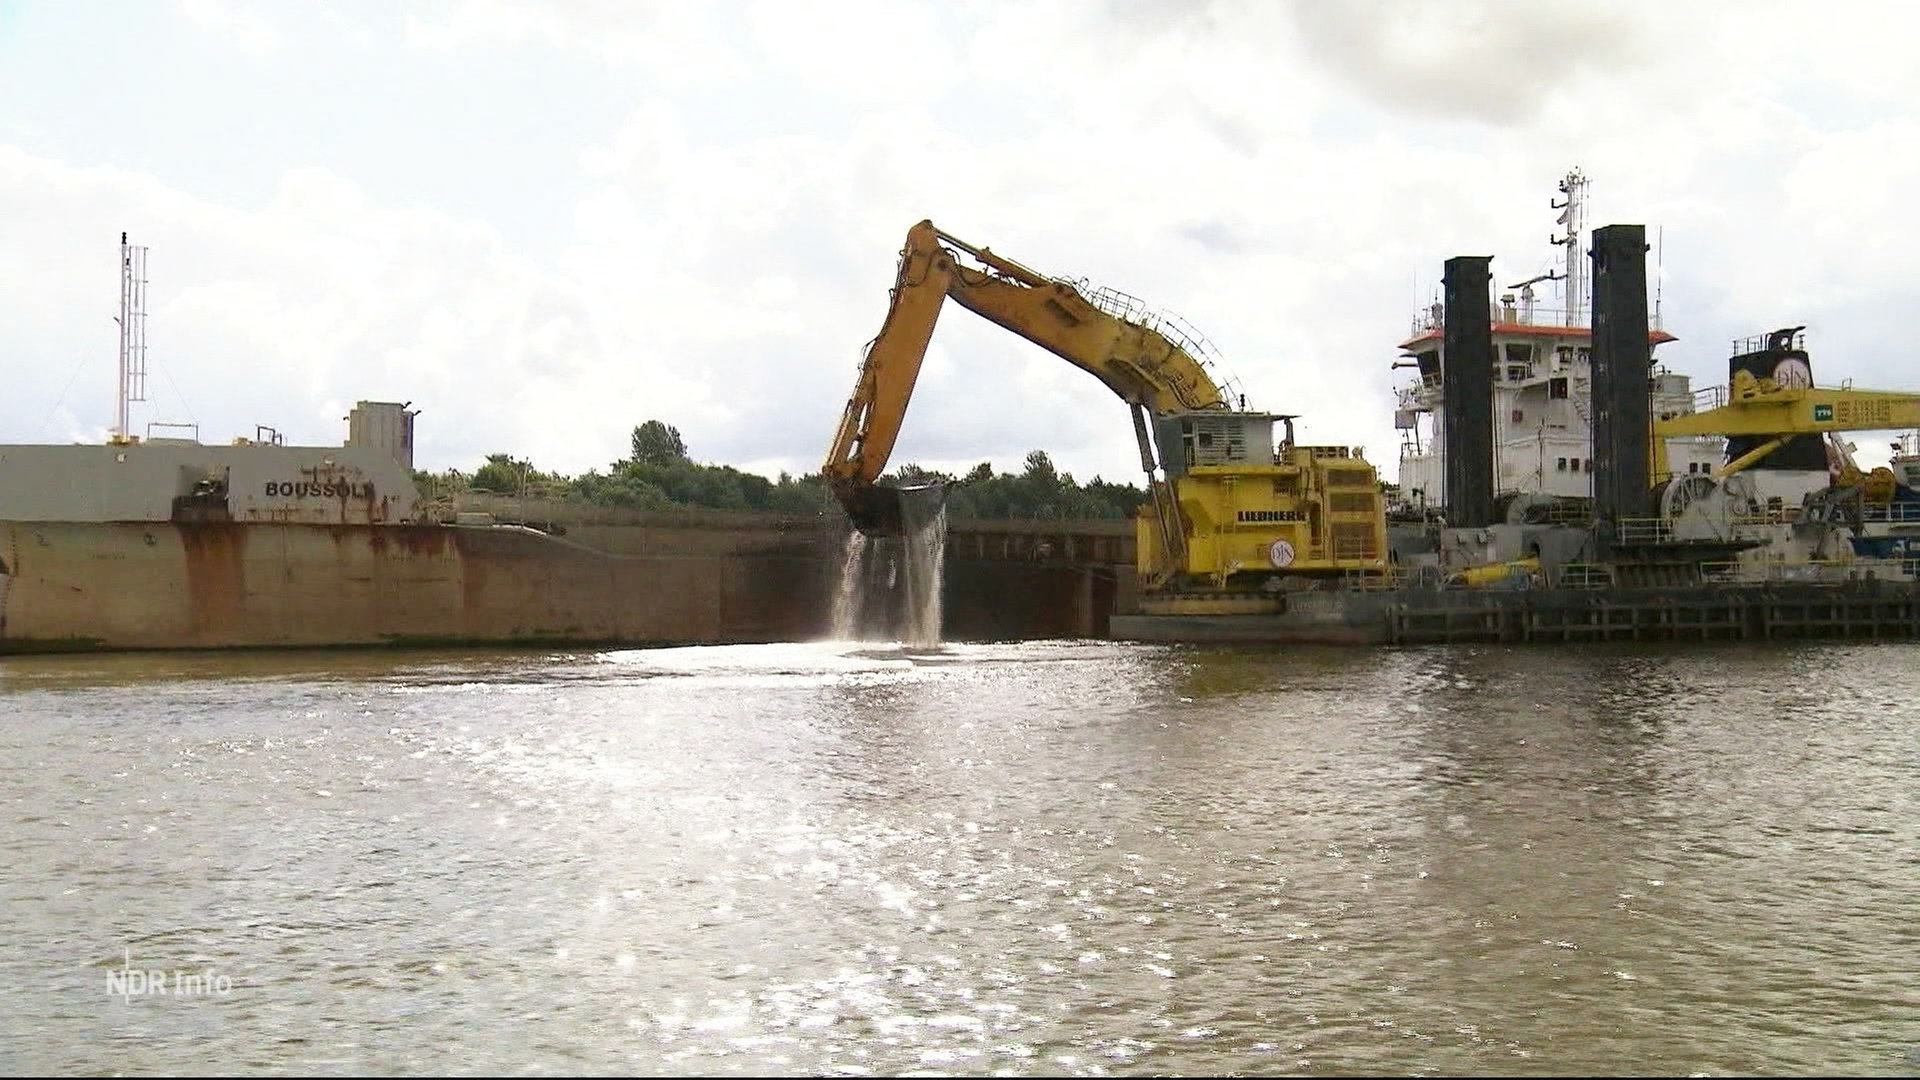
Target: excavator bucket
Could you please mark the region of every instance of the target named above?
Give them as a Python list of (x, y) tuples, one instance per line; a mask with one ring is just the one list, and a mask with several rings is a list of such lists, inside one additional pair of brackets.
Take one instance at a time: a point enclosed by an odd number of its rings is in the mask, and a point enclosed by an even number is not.
[(836, 494), (856, 529), (869, 536), (900, 536), (908, 531), (909, 527), (936, 514), (944, 501), (946, 484), (932, 484), (903, 487), (873, 484), (839, 489)]

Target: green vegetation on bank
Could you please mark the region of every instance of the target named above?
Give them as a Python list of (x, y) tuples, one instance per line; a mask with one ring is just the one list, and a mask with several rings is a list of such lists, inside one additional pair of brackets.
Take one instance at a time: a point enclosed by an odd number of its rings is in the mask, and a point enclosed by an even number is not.
[[(795, 476), (784, 472), (775, 480), (727, 466), (695, 463), (676, 427), (652, 419), (633, 430), (630, 455), (601, 469), (571, 477), (538, 469), (531, 462), (503, 453), (492, 454), (474, 471), (415, 472), (422, 493), (431, 498), (474, 491), (520, 497), (576, 500), (596, 506), (648, 510), (694, 507), (813, 515), (831, 504), (824, 480), (817, 474)], [(997, 473), (985, 461), (960, 478), (906, 464), (885, 478), (895, 484), (962, 481), (949, 495), (949, 513), (958, 518), (1022, 520), (1125, 519), (1148, 498), (1142, 487), (1093, 479), (1082, 486), (1071, 474), (1058, 472), (1045, 451), (1030, 451), (1020, 473)]]

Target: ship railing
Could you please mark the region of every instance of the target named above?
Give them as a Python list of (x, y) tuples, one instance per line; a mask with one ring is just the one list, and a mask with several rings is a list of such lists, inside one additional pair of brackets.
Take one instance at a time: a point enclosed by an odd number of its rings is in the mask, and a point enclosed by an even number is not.
[(1107, 286), (1091, 287), (1085, 280), (1072, 280), (1065, 282), (1082, 294), (1096, 308), (1113, 317), (1157, 332), (1196, 358), (1218, 360), (1218, 351), (1206, 337), (1188, 321), (1173, 313), (1152, 308), (1138, 297)]
[(1110, 316), (1156, 332), (1184, 351), (1196, 361), (1221, 391), (1230, 407), (1236, 407), (1244, 397), (1244, 389), (1239, 379), (1227, 371), (1217, 349), (1205, 335), (1185, 319), (1171, 312), (1153, 308), (1139, 298), (1120, 290), (1105, 286), (1094, 287), (1084, 279), (1056, 279), (1077, 291), (1097, 309)]
[(1438, 376), (1423, 376), (1396, 388), (1396, 408), (1423, 411), (1431, 411), (1434, 405), (1441, 404), (1442, 384)]
[(1730, 535), (1737, 537), (1741, 535), (1743, 530), (1758, 530), (1786, 524), (1794, 524), (1801, 519), (1801, 507), (1783, 504), (1763, 509), (1756, 513), (1729, 515), (1725, 520)]
[[(1765, 351), (1772, 343), (1773, 334), (1765, 334), (1732, 339), (1732, 349), (1734, 354), (1749, 353)], [(1793, 333), (1787, 345), (1788, 349), (1803, 350), (1805, 345), (1805, 335), (1803, 331)]]
[(1557, 498), (1545, 507), (1545, 522), (1550, 525), (1559, 526), (1585, 526), (1593, 520), (1593, 509), (1591, 499), (1582, 497)]
[(1612, 568), (1606, 564), (1579, 562), (1568, 562), (1560, 567), (1554, 582), (1556, 587), (1566, 589), (1585, 589), (1596, 590), (1610, 587), (1614, 581)]
[(1315, 544), (1309, 546), (1306, 553), (1306, 561), (1323, 565), (1328, 562), (1339, 563), (1370, 562), (1379, 558), (1378, 548), (1369, 540), (1356, 538), (1349, 540), (1340, 540), (1331, 545)]
[(1897, 558), (1864, 558), (1827, 560), (1731, 560), (1700, 563), (1703, 581), (1718, 584), (1831, 583), (1860, 580), (1907, 580), (1915, 578), (1913, 561)]
[[(1553, 328), (1587, 329), (1590, 325), (1590, 313), (1586, 308), (1572, 309), (1562, 306), (1551, 306), (1522, 302), (1513, 304), (1495, 303), (1489, 308), (1493, 321), (1504, 324)], [(1416, 313), (1411, 322), (1413, 334), (1444, 330), (1444, 304), (1434, 303)], [(1663, 330), (1661, 313), (1649, 311), (1649, 330)]]
[(1616, 523), (1615, 536), (1619, 542), (1630, 544), (1650, 544), (1671, 543), (1674, 539), (1673, 521), (1665, 518), (1623, 518)]
[(1385, 569), (1371, 570), (1348, 569), (1344, 571), (1340, 580), (1341, 588), (1346, 591), (1358, 592), (1403, 591), (1422, 588), (1437, 590), (1441, 588), (1445, 576), (1437, 567), (1403, 566), (1396, 565)]
[(201, 440), (199, 423), (154, 421), (146, 425), (146, 441), (150, 443), (154, 442), (156, 429), (166, 432), (185, 432), (183, 436), (173, 436), (198, 444)]
[(1869, 523), (1920, 523), (1920, 504), (1906, 502), (1886, 504), (1870, 504), (1863, 507), (1862, 521)]
[(1723, 384), (1694, 390), (1692, 396), (1694, 411), (1701, 412), (1722, 407), (1728, 403), (1729, 397), (1728, 387)]
[[(1644, 518), (1622, 518), (1615, 526), (1615, 537), (1618, 542), (1629, 544), (1663, 544), (1699, 538), (1700, 526), (1680, 520), (1648, 517)], [(1731, 515), (1724, 520), (1726, 535), (1738, 536), (1743, 529), (1753, 529), (1792, 523), (1796, 509), (1783, 508), (1777, 511), (1771, 510), (1756, 514)]]
[(1379, 557), (1379, 550), (1371, 539), (1352, 538), (1336, 541), (1333, 545), (1333, 551), (1336, 561), (1369, 561)]

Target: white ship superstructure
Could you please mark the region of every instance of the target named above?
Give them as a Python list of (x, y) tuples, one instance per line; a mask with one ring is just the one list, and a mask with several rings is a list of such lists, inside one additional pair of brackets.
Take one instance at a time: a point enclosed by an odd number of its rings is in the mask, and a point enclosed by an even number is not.
[[(1561, 268), (1509, 286), (1493, 306), (1495, 488), (1499, 495), (1522, 493), (1575, 498), (1592, 497), (1591, 324), (1586, 254), (1581, 247), (1587, 179), (1576, 169), (1559, 183), (1563, 198), (1552, 202), (1565, 233), (1553, 241), (1565, 250)], [(1415, 370), (1418, 379), (1398, 389), (1394, 425), (1402, 433), (1398, 486), (1405, 507), (1444, 506), (1445, 449), (1441, 373), (1445, 308), (1436, 302), (1417, 315), (1396, 366)], [(1710, 473), (1724, 458), (1725, 441), (1717, 436), (1667, 439), (1667, 468), (1679, 475)], [(1696, 396), (1689, 377), (1655, 364), (1651, 389), (1654, 416), (1694, 412)], [(1536, 303), (1536, 287), (1550, 282), (1560, 284), (1561, 305), (1552, 308)], [(1660, 328), (1657, 301), (1652, 312), (1651, 348), (1677, 339)]]
[(1920, 432), (1904, 432), (1890, 446), (1889, 467), (1895, 475), (1897, 482), (1906, 487), (1920, 490)]

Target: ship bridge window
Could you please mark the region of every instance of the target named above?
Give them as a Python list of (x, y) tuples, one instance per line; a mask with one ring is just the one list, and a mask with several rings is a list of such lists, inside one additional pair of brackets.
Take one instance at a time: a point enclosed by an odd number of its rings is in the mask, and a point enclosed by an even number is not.
[(1570, 471), (1578, 472), (1581, 471), (1581, 459), (1577, 457), (1569, 458), (1569, 467)]
[(1534, 344), (1530, 342), (1506, 343), (1504, 347), (1504, 358), (1509, 367), (1509, 377), (1516, 380), (1525, 378), (1530, 372), (1534, 359)]
[(1548, 386), (1550, 399), (1566, 399), (1569, 395), (1569, 380), (1565, 377), (1556, 377), (1549, 380)]
[(1556, 471), (1567, 471), (1567, 460), (1565, 457), (1557, 458)]
[(1430, 386), (1438, 386), (1441, 375), (1441, 366), (1440, 355), (1437, 350), (1429, 350), (1416, 354), (1416, 360), (1423, 383)]

